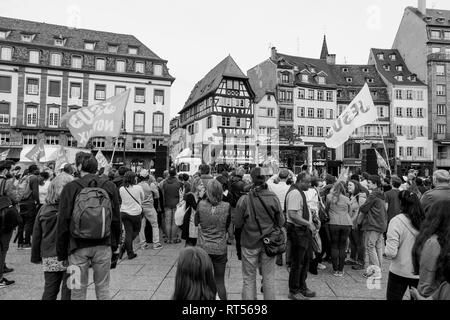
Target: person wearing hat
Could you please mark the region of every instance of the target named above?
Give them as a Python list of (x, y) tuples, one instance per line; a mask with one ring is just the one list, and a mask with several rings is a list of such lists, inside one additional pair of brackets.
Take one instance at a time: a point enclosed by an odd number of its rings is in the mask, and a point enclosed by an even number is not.
[(424, 211), (426, 216), (427, 215), (431, 206), (435, 203), (444, 200), (450, 200), (450, 173), (445, 170), (436, 170), (433, 175), (433, 184), (435, 188), (424, 193), (421, 198), (421, 204)]

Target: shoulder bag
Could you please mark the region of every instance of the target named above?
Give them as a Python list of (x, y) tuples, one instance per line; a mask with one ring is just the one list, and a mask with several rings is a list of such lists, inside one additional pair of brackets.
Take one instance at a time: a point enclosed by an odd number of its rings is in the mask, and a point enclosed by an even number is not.
[(124, 188), (127, 192), (132, 198), (141, 208), (141, 215), (144, 216), (144, 211), (142, 206), (141, 203), (140, 204), (129, 191), (127, 188), (128, 187), (123, 186)]

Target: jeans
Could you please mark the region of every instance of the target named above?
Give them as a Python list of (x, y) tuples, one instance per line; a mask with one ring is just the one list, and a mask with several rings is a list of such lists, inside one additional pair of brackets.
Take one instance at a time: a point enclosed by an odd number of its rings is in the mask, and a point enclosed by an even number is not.
[(337, 225), (329, 225), (331, 240), (331, 256), (332, 260), (333, 270), (342, 272), (344, 268), (346, 254), (347, 240), (349, 236), (351, 230), (351, 226)]
[(271, 257), (267, 256), (263, 247), (255, 249), (249, 249), (242, 247), (242, 271), (243, 279), (242, 300), (257, 300), (256, 279), (257, 271), (260, 265), (260, 271), (262, 276), (264, 300), (276, 300), (275, 285), (275, 263), (276, 257)]
[(67, 281), (69, 278), (69, 273), (65, 271), (58, 272), (44, 272), (45, 283), (44, 292), (41, 300), (56, 300), (61, 287), (61, 300), (71, 300), (71, 291), (67, 285)]
[(18, 245), (31, 245), (31, 238), (34, 225), (35, 218), (37, 214), (36, 207), (35, 203), (23, 203), (19, 205), (21, 218), (22, 218), (20, 223), (18, 227)]
[(378, 232), (374, 231), (364, 231), (365, 254), (365, 260), (366, 266), (374, 265), (381, 268), (383, 263), (384, 242), (383, 233)]
[(141, 245), (146, 243), (145, 230), (146, 220), (147, 220), (151, 223), (152, 229), (152, 238), (153, 244), (159, 243), (160, 242), (159, 235), (159, 231), (157, 219), (157, 213), (155, 209), (153, 208), (144, 208), (144, 218), (142, 218), (141, 226), (139, 236)]
[(235, 241), (236, 253), (238, 260), (242, 260), (242, 255), (241, 240), (242, 228), (237, 228), (235, 227), (234, 233), (235, 237)]
[(312, 257), (313, 250), (312, 249), (312, 232), (306, 227), (299, 227), (289, 223), (287, 225), (287, 233), (291, 243), (291, 265), (289, 275), (289, 289), (290, 293), (296, 294), (307, 289), (306, 280), (310, 261)]
[(361, 265), (364, 265), (365, 255), (365, 247), (364, 242), (363, 231), (362, 231), (358, 229), (352, 229), (350, 233), (350, 243), (351, 251), (350, 258), (357, 262)]
[(320, 262), (322, 262), (322, 259), (325, 255), (327, 260), (331, 258), (331, 249), (330, 238), (329, 225), (328, 223), (320, 227), (319, 234), (322, 244), (322, 251), (318, 260)]
[[(75, 279), (75, 286), (73, 282), (70, 283), (73, 285), (71, 295), (71, 300), (86, 300), (87, 289), (89, 277), (89, 267), (91, 266), (93, 270), (93, 276), (97, 300), (110, 300), (109, 291), (110, 271), (112, 251), (110, 246), (96, 246), (86, 248), (78, 249), (69, 256), (69, 262), (70, 266), (68, 271), (73, 273), (71, 279)], [(80, 274), (79, 282), (80, 286), (77, 286), (77, 274)]]
[(4, 279), (3, 278), (3, 274), (5, 263), (7, 253), (9, 248), (9, 244), (13, 233), (13, 230), (8, 232), (2, 231), (0, 229), (0, 280)]
[(176, 208), (170, 209), (172, 208), (165, 208), (165, 226), (167, 238), (169, 242), (171, 242), (179, 237), (177, 235), (178, 233), (178, 226), (176, 226), (174, 218), (174, 213), (175, 215)]
[(214, 270), (214, 275), (217, 289), (220, 300), (227, 300), (227, 295), (225, 285), (225, 279), (224, 281), (227, 259), (227, 254), (219, 255), (212, 255), (210, 254), (209, 256), (212, 262)]
[(141, 215), (133, 216), (128, 214), (124, 212), (121, 212), (121, 217), (125, 230), (125, 235), (124, 246), (128, 256), (132, 255), (134, 253), (133, 246), (133, 242), (134, 240), (138, 235), (141, 229)]
[(386, 297), (387, 300), (402, 300), (405, 293), (408, 287), (413, 287), (417, 288), (418, 283), (419, 279), (406, 278), (395, 274), (389, 271), (388, 279)]

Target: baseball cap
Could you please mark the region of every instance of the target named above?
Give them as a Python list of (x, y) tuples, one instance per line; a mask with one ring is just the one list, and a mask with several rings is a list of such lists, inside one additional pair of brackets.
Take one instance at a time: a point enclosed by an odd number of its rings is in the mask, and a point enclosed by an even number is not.
[(142, 169), (141, 171), (140, 169), (139, 176), (143, 178), (147, 178), (149, 175), (149, 171), (146, 169)]

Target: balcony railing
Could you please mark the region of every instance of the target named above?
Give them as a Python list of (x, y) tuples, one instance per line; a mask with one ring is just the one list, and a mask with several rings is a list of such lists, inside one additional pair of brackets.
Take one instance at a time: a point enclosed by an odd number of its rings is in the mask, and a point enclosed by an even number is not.
[(433, 135), (433, 139), (438, 141), (442, 140), (446, 140), (450, 141), (450, 133), (441, 133), (443, 134), (438, 133), (434, 133)]
[(432, 54), (428, 54), (427, 59), (428, 57), (428, 61), (450, 61), (450, 53), (430, 53)]

